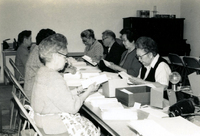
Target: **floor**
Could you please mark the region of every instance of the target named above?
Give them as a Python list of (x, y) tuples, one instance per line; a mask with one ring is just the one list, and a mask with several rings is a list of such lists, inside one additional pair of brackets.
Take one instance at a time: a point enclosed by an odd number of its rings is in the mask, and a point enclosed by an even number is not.
[(0, 101), (1, 111), (0, 116), (1, 114), (0, 119), (1, 117), (0, 122), (1, 120), (0, 125), (0, 136), (5, 136), (3, 135), (7, 136), (14, 135), (16, 134), (16, 129), (10, 129), (9, 122), (10, 124), (10, 108), (12, 95), (11, 94), (12, 89), (12, 85), (8, 84), (10, 85), (0, 84)]

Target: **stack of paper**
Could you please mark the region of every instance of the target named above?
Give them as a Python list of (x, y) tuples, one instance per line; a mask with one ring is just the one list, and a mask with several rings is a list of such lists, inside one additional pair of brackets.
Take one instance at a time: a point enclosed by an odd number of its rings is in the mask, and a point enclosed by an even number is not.
[(110, 108), (112, 109), (106, 110), (101, 111), (101, 118), (104, 120), (137, 120), (137, 112), (131, 109), (122, 109), (118, 108), (118, 109), (116, 108), (114, 109)]
[(84, 101), (89, 102), (92, 100), (95, 100), (104, 98), (106, 97), (98, 92), (95, 92), (95, 93), (91, 95)]
[[(154, 121), (152, 120), (144, 119), (146, 120), (139, 120), (131, 121), (128, 125), (138, 134), (144, 136), (175, 136), (160, 125)], [(177, 127), (179, 127), (178, 125)]]
[(123, 105), (119, 102), (113, 102), (111, 103), (107, 103), (99, 106), (99, 109), (102, 111), (115, 110), (120, 109), (118, 110), (122, 109), (120, 110), (124, 109)]
[(115, 98), (103, 98), (101, 99), (96, 99), (90, 100), (90, 104), (94, 107), (99, 107), (103, 105), (114, 103), (117, 103), (119, 101)]

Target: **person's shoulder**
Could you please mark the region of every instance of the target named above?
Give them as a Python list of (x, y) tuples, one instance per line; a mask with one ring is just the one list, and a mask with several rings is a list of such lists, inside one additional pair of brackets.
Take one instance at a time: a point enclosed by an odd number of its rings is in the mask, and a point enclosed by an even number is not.
[(38, 47), (38, 45), (34, 44), (32, 44), (30, 50), (31, 53), (32, 51), (37, 49)]
[(101, 45), (102, 47), (102, 45), (97, 39), (95, 42), (96, 47), (97, 46)]

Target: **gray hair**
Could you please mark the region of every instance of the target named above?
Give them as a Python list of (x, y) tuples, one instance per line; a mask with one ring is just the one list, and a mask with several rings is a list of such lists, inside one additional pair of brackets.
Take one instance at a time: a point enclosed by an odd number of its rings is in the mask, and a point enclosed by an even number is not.
[(43, 40), (42, 41), (39, 45), (39, 54), (41, 61), (45, 64), (47, 62), (51, 61), (53, 53), (56, 53), (62, 50), (68, 49), (67, 48), (67, 40), (65, 36), (61, 34), (57, 33), (48, 37)]
[(101, 34), (107, 36), (111, 36), (115, 41), (116, 37), (116, 36), (114, 32), (110, 30), (106, 30)]

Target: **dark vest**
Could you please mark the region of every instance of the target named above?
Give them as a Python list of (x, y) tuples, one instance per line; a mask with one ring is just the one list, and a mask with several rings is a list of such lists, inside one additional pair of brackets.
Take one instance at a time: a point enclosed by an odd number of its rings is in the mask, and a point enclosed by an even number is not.
[[(158, 60), (155, 65), (154, 68), (151, 68), (149, 73), (146, 79), (145, 78), (146, 81), (155, 82), (155, 72), (158, 66), (161, 62), (166, 62), (164, 63), (168, 64), (166, 60), (161, 57), (159, 57)], [(144, 79), (146, 71), (146, 69), (143, 65), (141, 71), (141, 79)]]

